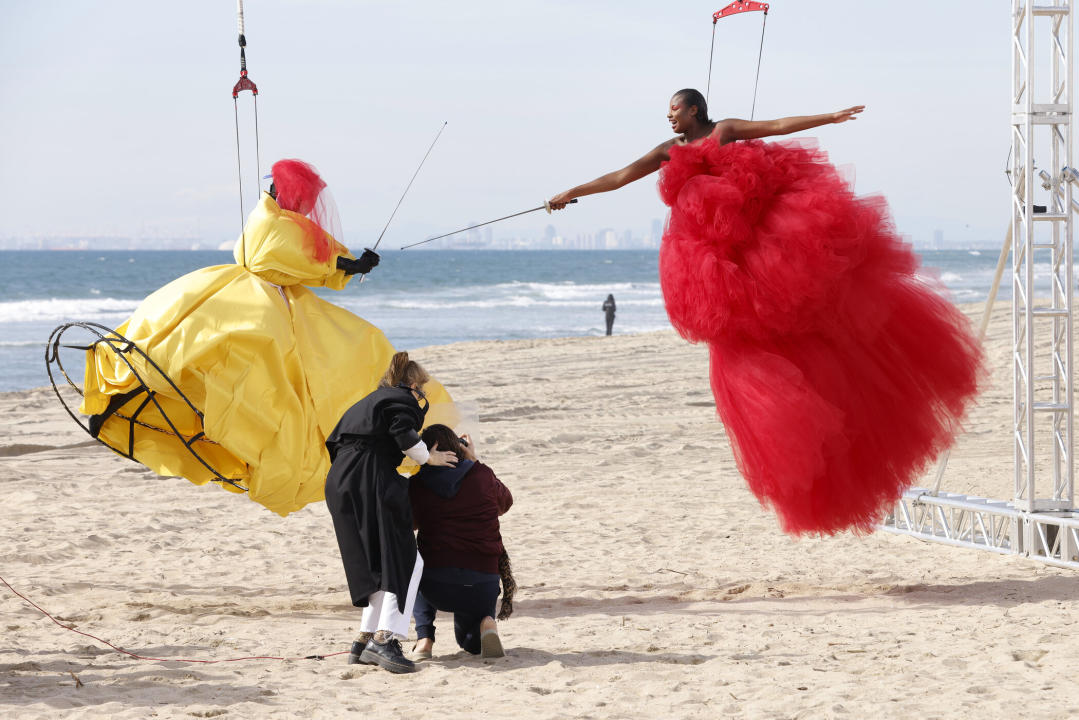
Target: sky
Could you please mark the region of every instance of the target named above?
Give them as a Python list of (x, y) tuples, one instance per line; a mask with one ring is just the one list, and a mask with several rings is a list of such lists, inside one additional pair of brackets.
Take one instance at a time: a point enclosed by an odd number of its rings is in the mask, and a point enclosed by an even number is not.
[[(245, 4), (248, 69), (258, 88), (259, 147), (263, 174), (274, 159), (298, 157), (314, 164), (328, 182), (339, 208), (346, 245), (371, 246), (443, 121), (449, 123), (382, 242), (392, 248), (468, 224), (534, 207), (553, 194), (627, 164), (672, 135), (665, 114), (673, 91), (707, 84), (711, 14), (727, 2), (639, 2), (631, 0), (499, 0), (376, 2), (357, 0), (248, 0)], [(68, 0), (0, 0), (0, 198), (0, 236), (192, 236), (214, 243), (236, 238), (241, 224), (232, 87), (239, 75), (235, 1), (156, 2)], [(1007, 227), (1009, 190), (1004, 171), (1009, 145), (1010, 3), (971, 0), (926, 4), (833, 0), (827, 3), (774, 0), (766, 23), (756, 119), (829, 112), (860, 103), (868, 107), (858, 121), (806, 131), (855, 179), (857, 193), (886, 195), (899, 231), (923, 243), (939, 228), (948, 243), (996, 245)], [(550, 218), (541, 212), (496, 225), (496, 235), (540, 235), (549, 221), (565, 237), (609, 227), (644, 233), (666, 212), (651, 177), (607, 195), (589, 197)], [(749, 117), (762, 21), (762, 13), (746, 13), (718, 23), (710, 102), (713, 117)], [(254, 157), (253, 100), (245, 93), (239, 102), (243, 157)], [(254, 167), (244, 170), (246, 209), (256, 200)]]

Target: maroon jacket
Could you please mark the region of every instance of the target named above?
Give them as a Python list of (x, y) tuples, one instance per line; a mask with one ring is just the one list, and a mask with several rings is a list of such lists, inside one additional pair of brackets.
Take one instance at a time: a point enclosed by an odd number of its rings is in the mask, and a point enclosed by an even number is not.
[(414, 521), (418, 531), (418, 549), (426, 567), (456, 567), (494, 574), (499, 574), (499, 557), (505, 552), (500, 533), (499, 517), (511, 507), (513, 500), (510, 490), (501, 483), (490, 468), (479, 462), (461, 461), (456, 468), (425, 466), (410, 480), (409, 491)]

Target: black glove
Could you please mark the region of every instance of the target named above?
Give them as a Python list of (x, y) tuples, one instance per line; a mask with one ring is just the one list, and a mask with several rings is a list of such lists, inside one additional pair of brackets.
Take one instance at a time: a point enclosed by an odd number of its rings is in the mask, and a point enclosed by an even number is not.
[(362, 274), (366, 274), (379, 264), (380, 256), (372, 250), (366, 248), (360, 258), (354, 260), (339, 256), (337, 259), (337, 269), (343, 270), (347, 275)]

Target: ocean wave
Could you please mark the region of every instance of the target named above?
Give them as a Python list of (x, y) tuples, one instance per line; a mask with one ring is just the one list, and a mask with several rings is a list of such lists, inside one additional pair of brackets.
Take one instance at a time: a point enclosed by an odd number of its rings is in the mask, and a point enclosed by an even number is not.
[(959, 303), (980, 302), (985, 301), (985, 293), (969, 289), (959, 289), (952, 292), (952, 300)]
[[(380, 309), (430, 311), (435, 310), (521, 308), (566, 308), (576, 308), (588, 311), (595, 309), (598, 313), (601, 306), (601, 300), (590, 299), (574, 301), (564, 300), (546, 300), (520, 296), (478, 300), (432, 299), (410, 299), (388, 300), (361, 303), (343, 303), (345, 307), (357, 310), (360, 314)], [(659, 307), (663, 305), (662, 298), (616, 299), (619, 308), (642, 307)]]
[(140, 301), (93, 297), (89, 298), (57, 299), (46, 299), (0, 302), (0, 323), (35, 322), (51, 321), (60, 322), (71, 320), (110, 320), (124, 317), (134, 311)]
[(593, 297), (605, 298), (607, 294), (614, 294), (623, 293), (657, 294), (661, 291), (659, 283), (646, 283), (618, 282), (602, 284), (597, 283), (583, 284), (568, 281), (561, 283), (549, 283), (517, 281), (485, 287), (477, 287), (473, 290), (486, 293), (492, 291), (506, 291), (511, 294), (530, 293), (551, 299), (567, 299)]
[(15, 348), (38, 347), (43, 348), (47, 343), (43, 340), (10, 341), (4, 341), (0, 340), (0, 348)]
[(368, 307), (380, 307), (399, 310), (441, 310), (470, 308), (475, 309), (482, 309), (508, 307), (526, 307), (541, 304), (533, 298), (519, 297), (506, 297), (483, 300), (445, 300), (433, 299), (427, 300), (411, 299), (389, 300), (368, 304)]
[[(548, 325), (530, 325), (525, 333), (516, 331), (512, 328), (506, 328), (506, 335), (515, 339), (531, 337), (544, 338), (579, 337), (583, 335), (588, 336), (596, 336), (605, 335), (605, 328), (600, 324), (584, 326)], [(619, 324), (616, 320), (614, 328), (615, 334), (633, 334), (658, 331), (672, 330), (672, 326), (668, 323), (652, 322), (640, 322)]]

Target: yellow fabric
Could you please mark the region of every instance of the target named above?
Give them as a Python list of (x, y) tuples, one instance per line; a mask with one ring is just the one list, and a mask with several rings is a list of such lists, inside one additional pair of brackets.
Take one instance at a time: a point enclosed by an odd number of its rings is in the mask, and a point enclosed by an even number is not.
[[(202, 411), (205, 436), (191, 445), (219, 473), (248, 488), (250, 499), (283, 516), (321, 499), (330, 462), (324, 441), (347, 408), (375, 389), (395, 350), (379, 329), (353, 314), (322, 299), (305, 286), (344, 288), (350, 278), (336, 268), (336, 258), (349, 252), (330, 238), (335, 251), (326, 263), (317, 263), (305, 247), (305, 231), (294, 213), (280, 209), (271, 197), (264, 194), (236, 245), (234, 256), (249, 267), (227, 265), (205, 268), (183, 276), (150, 295), (118, 330), (164, 371), (159, 373), (133, 353), (118, 353), (100, 345), (88, 351), (82, 413), (101, 414), (113, 396), (136, 389), (140, 383), (127, 363), (131, 363), (153, 392), (156, 401), (179, 433), (189, 440), (201, 428), (195, 410)], [(126, 455), (133, 429), (134, 458), (163, 476), (183, 476), (199, 486), (215, 478), (172, 432), (153, 400), (142, 409), (134, 426), (126, 420), (148, 397), (140, 392), (104, 423), (98, 438)], [(458, 418), (448, 392), (434, 379), (425, 388), (431, 407), (426, 422), (455, 425)], [(194, 408), (187, 407), (168, 379), (190, 400)]]

